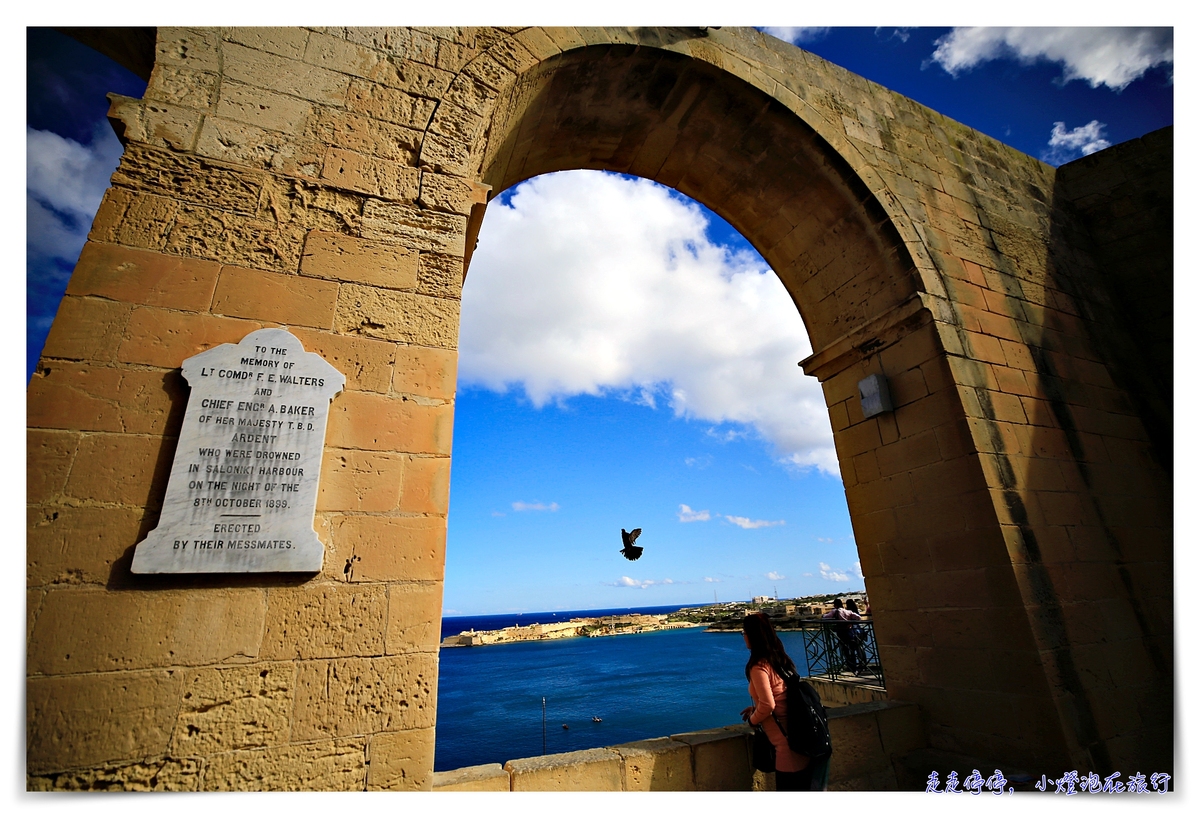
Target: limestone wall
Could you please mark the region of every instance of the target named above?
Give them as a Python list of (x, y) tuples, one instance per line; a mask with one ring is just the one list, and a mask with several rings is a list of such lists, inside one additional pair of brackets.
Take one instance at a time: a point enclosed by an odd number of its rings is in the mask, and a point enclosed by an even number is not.
[[(816, 351), (803, 365), (824, 387), (890, 695), (921, 705), (934, 747), (1042, 767), (1112, 769), (1135, 763), (1169, 771), (1170, 755), (1170, 482), (1139, 414), (1099, 342), (1116, 320), (1084, 214), (1058, 194), (1054, 169), (840, 68), (754, 31), (730, 28), (161, 28), (144, 99), (114, 98), (110, 117), (126, 145), (28, 389), (27, 765), (31, 786), (229, 789), (426, 789), (431, 788), (437, 661), (461, 285), (488, 197), (531, 175), (563, 168), (601, 168), (645, 175), (697, 198), (738, 227), (779, 274), (805, 320)], [(327, 548), (318, 576), (153, 578), (128, 573), (133, 545), (155, 525), (185, 401), (181, 360), (261, 327), (283, 325), (347, 376), (346, 390), (332, 402), (315, 527)], [(888, 377), (896, 411), (863, 419), (855, 385), (869, 373)]]
[[(750, 764), (750, 743), (753, 732), (746, 724), (674, 735), (603, 748), (529, 758), (433, 773), (434, 791), (726, 791), (774, 790), (774, 775), (756, 772)], [(917, 706), (896, 702), (877, 702), (829, 709), (830, 734), (835, 751), (830, 764), (829, 790), (898, 790), (896, 761), (927, 744), (924, 728)]]

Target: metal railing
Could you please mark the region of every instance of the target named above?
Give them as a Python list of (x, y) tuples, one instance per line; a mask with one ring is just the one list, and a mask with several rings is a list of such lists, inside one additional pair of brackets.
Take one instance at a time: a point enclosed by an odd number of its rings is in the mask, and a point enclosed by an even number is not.
[(866, 618), (858, 621), (827, 620), (806, 620), (801, 623), (805, 654), (810, 676), (825, 676), (832, 679), (860, 680), (865, 683), (884, 685), (883, 671), (879, 658), (872, 619)]

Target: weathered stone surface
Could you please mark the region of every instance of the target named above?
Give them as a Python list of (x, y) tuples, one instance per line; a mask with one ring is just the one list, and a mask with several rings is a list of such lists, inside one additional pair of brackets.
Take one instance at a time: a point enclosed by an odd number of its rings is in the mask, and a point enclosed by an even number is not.
[(442, 587), (440, 583), (395, 583), (388, 586), (388, 625), (386, 639), (386, 651), (389, 655), (416, 651), (435, 652), (440, 642)]
[(26, 683), (26, 771), (34, 775), (105, 764), (113, 761), (160, 757), (166, 754), (170, 731), (181, 694), (181, 684), (176, 671), (157, 670), (152, 672), (29, 678)]
[(220, 74), (215, 72), (194, 70), (186, 67), (163, 64), (157, 66), (143, 98), (150, 100), (156, 100), (195, 109), (208, 109), (214, 102)]
[(693, 760), (693, 773), (697, 790), (712, 791), (746, 791), (752, 788), (752, 769), (748, 763), (752, 730), (744, 724), (730, 727), (672, 735), (671, 740), (688, 745), (691, 749)]
[(436, 792), (447, 791), (470, 792), (507, 792), (511, 790), (510, 774), (497, 763), (493, 763), (456, 769), (456, 770), (433, 773), (432, 789)]
[(465, 215), (470, 215), (473, 206), (486, 203), (489, 190), (487, 186), (477, 184), (465, 179), (424, 171), (421, 173), (419, 205), (430, 209)]
[(365, 203), (363, 214), (363, 234), (365, 238), (393, 241), (414, 249), (431, 252), (462, 255), (465, 249), (466, 219), (464, 215), (443, 213), (421, 209), (409, 204), (372, 201)]
[(460, 304), (454, 300), (430, 298), (422, 295), (362, 286), (354, 284), (345, 284), (339, 289), (337, 311), (333, 321), (335, 331), (425, 346), (453, 349), (457, 341)]
[(622, 761), (622, 771), (623, 791), (690, 791), (696, 789), (693, 778), (691, 748), (686, 744), (662, 738), (617, 745), (611, 748), (620, 754)]
[(283, 743), (288, 739), (293, 701), (295, 668), (290, 662), (210, 668), (191, 671), (179, 671), (183, 693), (171, 743), (171, 754), (178, 756), (208, 756), (215, 753)]
[(347, 377), (346, 389), (352, 391), (388, 392), (390, 387), (396, 347), (392, 343), (351, 336), (343, 336), (328, 332), (320, 332), (297, 327), (292, 330), (309, 351), (320, 355)]
[(418, 292), (431, 296), (457, 299), (461, 297), (461, 291), (465, 271), (462, 256), (450, 256), (431, 253), (420, 253)]
[(228, 41), (288, 58), (299, 59), (303, 57), (311, 34), (307, 29), (288, 27), (262, 26), (242, 27), (229, 27), (223, 30), (223, 38)]
[(265, 593), (257, 589), (218, 590), (205, 592), (163, 591), (149, 596), (141, 591), (110, 592), (94, 588), (51, 588), (42, 606), (28, 652), (28, 666), (30, 674), (61, 674), (176, 666), (193, 666), (250, 659), (258, 654), (266, 612)]
[(26, 791), (77, 791), (194, 792), (200, 789), (202, 760), (189, 758), (182, 759), (166, 758), (155, 762), (141, 762), (118, 766), (110, 766), (50, 774), (42, 776), (32, 775), (27, 777)]
[(99, 296), (121, 302), (192, 311), (206, 311), (211, 305), (220, 265), (210, 261), (173, 256), (110, 244), (88, 242), (84, 247), (67, 288), (68, 295)]
[(363, 114), (371, 118), (411, 128), (424, 129), (437, 105), (435, 101), (418, 97), (397, 89), (380, 86), (374, 83), (357, 80), (351, 80), (346, 106), (350, 111)]
[(338, 288), (335, 283), (236, 267), (223, 267), (214, 295), (212, 309), (214, 313), (242, 317), (252, 317), (262, 320), (326, 329), (330, 329), (337, 299)]
[(317, 507), (323, 511), (392, 512), (399, 510), (405, 457), (395, 453), (371, 452), (326, 448), (322, 469), (322, 478)]
[(88, 507), (54, 506), (50, 507), (31, 507), (28, 511), (27, 537), (26, 541), (27, 561), (26, 581), (31, 586), (59, 584), (106, 584), (112, 577), (113, 567), (139, 538), (145, 515), (141, 509), (125, 507)]
[(399, 246), (370, 242), (351, 236), (314, 230), (308, 234), (300, 264), (300, 274), (393, 289), (415, 289), (417, 282), (418, 254)]
[(382, 626), (388, 615), (388, 589), (381, 585), (353, 585), (322, 583), (295, 588), (273, 588), (268, 591), (268, 607), (260, 658), (271, 660), (309, 659), (352, 656), (376, 656), (384, 653), (384, 634)]
[(222, 84), (220, 100), (216, 104), (215, 114), (220, 117), (253, 125), (259, 128), (293, 134), (302, 132), (312, 112), (313, 104), (287, 95), (274, 93), (239, 83), (227, 82)]
[(513, 792), (546, 791), (570, 792), (589, 791), (620, 792), (622, 781), (622, 759), (617, 751), (607, 748), (599, 748), (530, 758), (511, 760), (504, 765), (504, 769), (509, 773)]
[(396, 356), (392, 389), (396, 392), (446, 400), (453, 400), (457, 381), (457, 351), (450, 349), (435, 349), (413, 346), (400, 346), (395, 349)]
[(433, 780), (434, 731), (432, 727), (372, 735), (368, 748), (369, 768), (367, 783), (367, 790), (402, 791), (429, 791)]
[(419, 191), (419, 172), (406, 164), (337, 148), (330, 148), (326, 154), (322, 168), (321, 179), (333, 186), (363, 193), (383, 199), (399, 201), (415, 201)]
[(448, 514), (448, 501), (450, 477), (450, 458), (434, 457), (406, 456), (404, 471), (405, 477), (402, 487), (399, 511), (413, 514), (444, 515)]
[(222, 68), (224, 76), (249, 85), (294, 96), (308, 101), (338, 104), (344, 100), (349, 83), (349, 76), (294, 60), (264, 53), (255, 49), (230, 43), (224, 46)]
[(444, 558), (446, 523), (444, 517), (396, 517), (353, 515), (340, 515), (333, 522), (333, 538), (340, 548), (348, 543), (353, 549), (347, 574), (350, 581), (367, 582), (406, 580), (442, 580), (441, 564)]
[(120, 362), (168, 368), (179, 367), (184, 359), (222, 343), (236, 343), (248, 333), (260, 328), (261, 324), (252, 321), (208, 315), (190, 315), (148, 307), (135, 309), (131, 315), (124, 340), (118, 350), (117, 358)]
[(436, 700), (436, 654), (415, 654), (393, 657), (332, 660), (302, 663), (298, 665), (292, 735), (294, 741), (389, 732), (434, 726)]
[(330, 447), (365, 450), (448, 455), (452, 441), (453, 406), (449, 404), (424, 404), (412, 399), (391, 397), (362, 392), (346, 392), (331, 409), (330, 428), (326, 443)]
[(27, 462), (26, 467), (26, 503), (38, 503), (58, 497), (63, 491), (76, 451), (80, 436), (74, 432), (45, 431), (29, 429), (26, 435)]
[(220, 791), (363, 791), (367, 783), (366, 738), (346, 739), (274, 746), (269, 748), (239, 751), (217, 755), (206, 760), (203, 779), (204, 789)]
[(81, 441), (65, 492), (66, 496), (109, 503), (151, 508), (158, 506), (157, 497), (151, 498), (154, 487), (163, 485), (169, 466), (169, 450), (163, 438), (116, 434), (95, 434), (84, 437)]
[(48, 358), (56, 358), (73, 360), (110, 361), (114, 358), (131, 311), (129, 304), (98, 299), (64, 296), (59, 305), (59, 309), (43, 348), (43, 355)]

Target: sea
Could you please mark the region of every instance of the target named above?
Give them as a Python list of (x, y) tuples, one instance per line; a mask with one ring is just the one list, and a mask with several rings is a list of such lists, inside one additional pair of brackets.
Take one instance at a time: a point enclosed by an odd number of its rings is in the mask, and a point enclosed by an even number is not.
[[(748, 654), (740, 632), (708, 633), (700, 627), (647, 633), (445, 649), (440, 651), (434, 771), (605, 746), (740, 723), (740, 710), (751, 704), (744, 669)], [(467, 630), (493, 630), (511, 626), (565, 621), (575, 617), (633, 613), (661, 614), (692, 606), (650, 607), (442, 618), (442, 638)], [(801, 633), (784, 632), (779, 635), (799, 671), (807, 674)]]

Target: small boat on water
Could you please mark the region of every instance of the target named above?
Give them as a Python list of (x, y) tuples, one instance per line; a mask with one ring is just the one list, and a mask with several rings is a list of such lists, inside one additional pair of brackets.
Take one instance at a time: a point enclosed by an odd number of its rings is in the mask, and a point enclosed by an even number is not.
[(591, 720), (595, 723), (599, 723), (603, 721), (601, 718), (597, 716), (593, 716)]
[(563, 724), (562, 727), (562, 729), (567, 730), (569, 730), (569, 726), (567, 724)]

